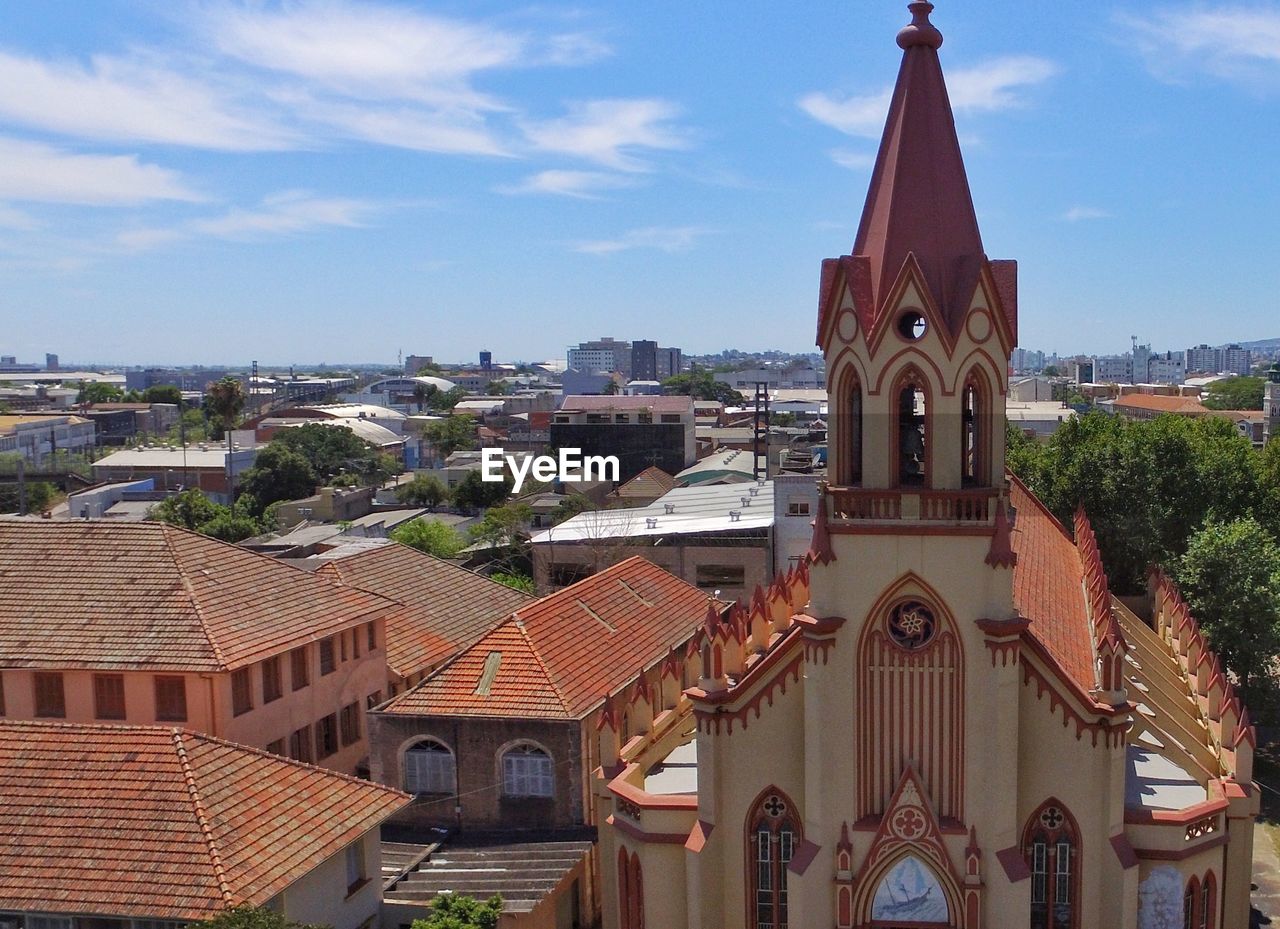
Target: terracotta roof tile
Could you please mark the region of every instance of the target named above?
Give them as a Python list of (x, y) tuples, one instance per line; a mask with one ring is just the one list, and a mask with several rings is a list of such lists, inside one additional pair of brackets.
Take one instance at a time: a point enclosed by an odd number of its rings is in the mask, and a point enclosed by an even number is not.
[(1091, 628), (1082, 586), (1083, 569), (1078, 552), (1068, 533), (1036, 497), (1017, 478), (1011, 478), (1010, 502), (1017, 512), (1011, 539), (1017, 556), (1013, 579), (1014, 604), (1020, 614), (1031, 620), (1029, 632), (1041, 644), (1067, 675), (1088, 692), (1096, 687)]
[(0, 909), (179, 919), (203, 919), (240, 902), (262, 904), (409, 802), (411, 798), (393, 789), (180, 729), (0, 721), (0, 904)]
[(650, 466), (620, 486), (615, 492), (616, 496), (622, 498), (632, 497), (649, 498), (657, 498), (672, 490), (676, 485), (676, 478), (656, 466)]
[(288, 648), (391, 613), (395, 604), (325, 577), (314, 576), (255, 553), (172, 526), (151, 522), (126, 524), (92, 521), (57, 522), (0, 520), (0, 667), (92, 668), (126, 670), (220, 671), (249, 664)]
[(387, 661), (393, 672), (408, 677), (434, 667), (477, 641), (516, 609), (535, 599), (530, 595), (495, 582), (483, 576), (399, 544), (378, 546), (362, 553), (330, 561), (315, 573), (334, 577), (346, 584), (391, 600), (401, 605), (387, 620)]
[(1161, 413), (1175, 413), (1185, 415), (1204, 415), (1210, 412), (1198, 399), (1191, 397), (1131, 393), (1119, 396), (1114, 401), (1114, 406), (1122, 410), (1126, 408)]
[(615, 692), (634, 678), (637, 669), (661, 661), (673, 646), (682, 646), (698, 629), (707, 611), (708, 595), (642, 558), (634, 556), (591, 577), (523, 607), (449, 665), (384, 708), (387, 713), (421, 715), (516, 716), (546, 718), (581, 718), (607, 693)]

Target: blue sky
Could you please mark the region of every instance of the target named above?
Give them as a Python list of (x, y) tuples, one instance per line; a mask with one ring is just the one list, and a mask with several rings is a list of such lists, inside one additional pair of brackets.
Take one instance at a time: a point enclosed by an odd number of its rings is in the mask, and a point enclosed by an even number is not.
[[(0, 5), (0, 351), (32, 361), (53, 350), (69, 361), (199, 363), (393, 361), (398, 350), (468, 361), (483, 347), (502, 359), (563, 357), (565, 344), (606, 335), (655, 339), (696, 353), (730, 347), (811, 351), (820, 260), (850, 251), (899, 54), (893, 35), (909, 18), (903, 2), (591, 4), (265, 2), (213, 3), (45, 0)], [(1022, 345), (1059, 351), (1123, 351), (1131, 333), (1161, 348), (1280, 336), (1280, 180), (1280, 4), (940, 2), (932, 18), (947, 38), (941, 51), (988, 254), (1020, 260)]]

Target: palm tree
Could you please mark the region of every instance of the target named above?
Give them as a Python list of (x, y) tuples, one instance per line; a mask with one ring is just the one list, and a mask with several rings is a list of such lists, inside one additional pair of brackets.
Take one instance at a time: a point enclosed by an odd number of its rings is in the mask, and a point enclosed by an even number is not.
[(228, 449), (227, 462), (227, 481), (229, 493), (234, 497), (234, 475), (232, 459), (232, 440), (231, 433), (245, 405), (246, 399), (242, 382), (231, 376), (227, 376), (209, 386), (206, 393), (206, 401), (209, 411), (222, 427), (226, 436)]

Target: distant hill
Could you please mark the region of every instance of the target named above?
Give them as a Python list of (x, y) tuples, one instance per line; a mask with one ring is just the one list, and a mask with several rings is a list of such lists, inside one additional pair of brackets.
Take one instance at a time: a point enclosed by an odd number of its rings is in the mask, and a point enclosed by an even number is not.
[(1280, 338), (1268, 339), (1238, 343), (1243, 348), (1261, 352), (1272, 352), (1280, 350)]

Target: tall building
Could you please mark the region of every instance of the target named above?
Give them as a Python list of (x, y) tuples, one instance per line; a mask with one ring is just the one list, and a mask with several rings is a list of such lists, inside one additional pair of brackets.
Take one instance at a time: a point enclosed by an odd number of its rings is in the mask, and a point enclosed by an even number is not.
[(1202, 343), (1201, 345), (1185, 350), (1186, 371), (1204, 374), (1216, 374), (1227, 373), (1245, 377), (1251, 372), (1252, 360), (1250, 351), (1236, 344), (1232, 344), (1219, 348), (1214, 348)]
[(636, 340), (631, 343), (631, 379), (636, 380), (658, 380), (658, 372), (657, 359), (658, 347), (656, 341)]
[(46, 353), (45, 359), (45, 369), (52, 372), (59, 370), (59, 355), (52, 353)]
[(479, 365), (482, 370), (487, 372), (492, 369), (492, 352), (488, 351), (479, 351)]
[(682, 352), (680, 348), (668, 347), (658, 347), (657, 352), (657, 379), (661, 380), (678, 375), (682, 372), (683, 368)]
[(1264, 444), (1274, 440), (1280, 440), (1280, 362), (1275, 362), (1269, 370), (1264, 393), (1264, 410), (1266, 414), (1264, 421)]
[(616, 340), (608, 336), (595, 341), (583, 342), (576, 347), (569, 347), (567, 355), (567, 367), (588, 373), (605, 372), (620, 372), (629, 377), (631, 376), (631, 346), (629, 342)]
[(411, 355), (406, 356), (404, 364), (404, 372), (405, 376), (412, 377), (425, 367), (431, 366), (434, 364), (432, 356)]
[(932, 3), (914, 2), (912, 23), (897, 34), (904, 55), (853, 253), (822, 262), (817, 333), (829, 375), (829, 480), (817, 502), (810, 553), (789, 575), (802, 589), (779, 580), (724, 616), (711, 609), (693, 648), (700, 667), (683, 703), (659, 718), (635, 715), (643, 693), (603, 694), (618, 715), (600, 726), (599, 826), (607, 928), (896, 929), (900, 927), (1103, 929), (1248, 926), (1254, 816), (1260, 808), (1251, 768), (1257, 736), (1183, 601), (1159, 573), (1151, 578), (1150, 626), (1110, 593), (1095, 538), (1083, 511), (1068, 530), (1004, 468), (1005, 374), (1018, 329), (1017, 265), (985, 255), (937, 53), (943, 38), (929, 20)]

